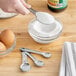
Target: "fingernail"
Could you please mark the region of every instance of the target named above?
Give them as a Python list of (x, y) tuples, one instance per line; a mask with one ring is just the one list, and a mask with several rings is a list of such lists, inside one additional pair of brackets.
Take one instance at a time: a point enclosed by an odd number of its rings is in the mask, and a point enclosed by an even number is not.
[(31, 5), (28, 5), (28, 8), (31, 8)]

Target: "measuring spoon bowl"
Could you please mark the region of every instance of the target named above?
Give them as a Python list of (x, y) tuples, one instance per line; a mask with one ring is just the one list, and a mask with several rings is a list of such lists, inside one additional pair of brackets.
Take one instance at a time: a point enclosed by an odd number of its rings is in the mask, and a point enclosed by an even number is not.
[(27, 72), (30, 71), (31, 67), (29, 64), (30, 63), (22, 63), (20, 67), (20, 68), (23, 72)]
[(36, 66), (40, 67), (44, 66), (44, 62), (39, 60), (38, 60), (34, 62)]
[(47, 58), (51, 57), (51, 54), (49, 53), (42, 53), (43, 56)]

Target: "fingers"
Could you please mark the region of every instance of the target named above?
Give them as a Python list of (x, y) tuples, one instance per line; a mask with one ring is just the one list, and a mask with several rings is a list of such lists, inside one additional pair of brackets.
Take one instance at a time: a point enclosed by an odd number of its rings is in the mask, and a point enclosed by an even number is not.
[(17, 4), (16, 2), (15, 7), (16, 11), (24, 15), (30, 13), (30, 11), (26, 8), (24, 6), (20, 0), (17, 0)]
[(19, 13), (14, 9), (10, 9), (3, 8), (1, 9), (5, 12), (12, 13)]
[(31, 12), (27, 9), (32, 7), (28, 4), (24, 2), (26, 1), (22, 0), (14, 0), (16, 1), (11, 3), (13, 4), (10, 3), (8, 6), (8, 3), (6, 7), (6, 4), (4, 8), (2, 5), (3, 8), (1, 9), (5, 12), (12, 13), (19, 13), (24, 15), (29, 13)]

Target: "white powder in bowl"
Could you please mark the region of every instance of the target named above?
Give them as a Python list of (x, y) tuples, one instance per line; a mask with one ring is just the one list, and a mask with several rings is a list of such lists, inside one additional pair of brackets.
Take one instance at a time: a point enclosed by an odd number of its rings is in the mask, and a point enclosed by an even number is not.
[(8, 18), (18, 15), (15, 13), (8, 13), (4, 12), (0, 7), (0, 18)]
[(44, 12), (37, 12), (36, 15), (38, 21), (39, 19), (39, 22), (46, 24), (50, 24), (54, 22), (55, 20), (53, 16), (48, 13)]

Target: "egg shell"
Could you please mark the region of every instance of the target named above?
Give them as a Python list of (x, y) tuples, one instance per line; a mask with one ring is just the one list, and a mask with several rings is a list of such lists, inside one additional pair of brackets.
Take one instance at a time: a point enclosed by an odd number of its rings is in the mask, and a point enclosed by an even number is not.
[(15, 38), (15, 36), (13, 32), (9, 29), (5, 29), (7, 30), (3, 30), (0, 35), (0, 41), (2, 41), (8, 48), (12, 46), (14, 42)]
[(0, 43), (0, 51), (5, 51), (6, 50), (6, 46), (1, 42)]

